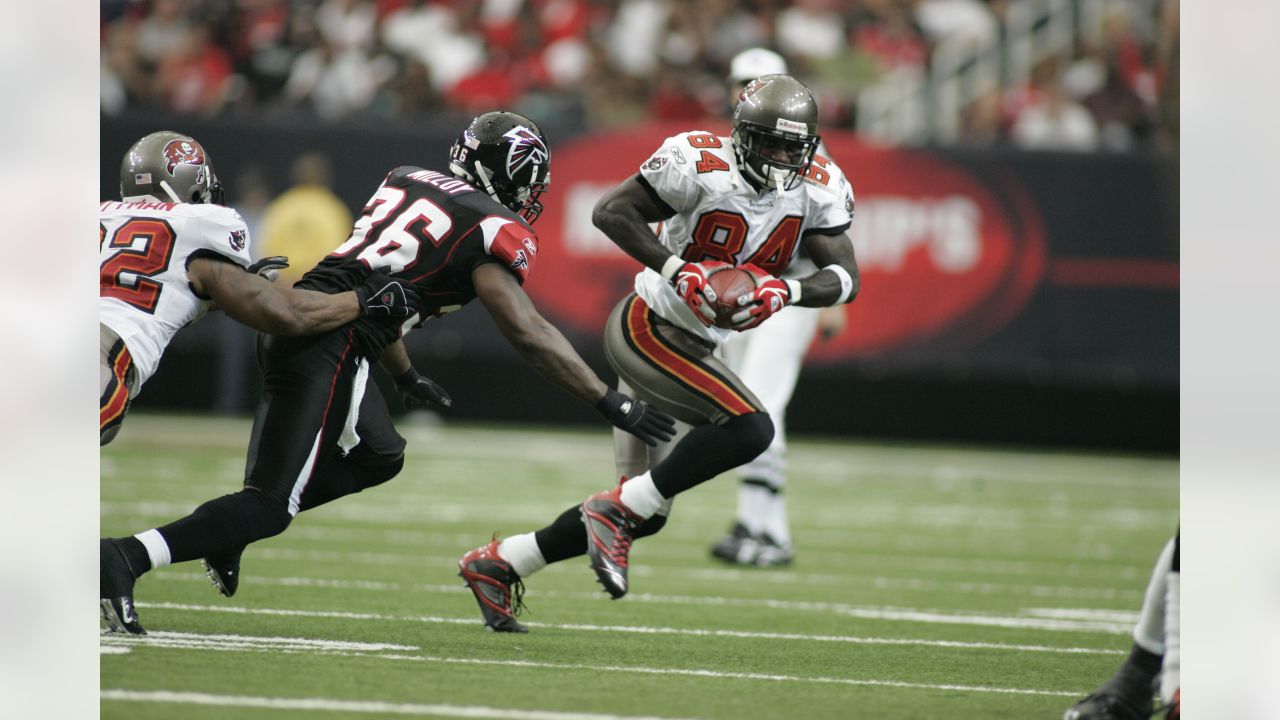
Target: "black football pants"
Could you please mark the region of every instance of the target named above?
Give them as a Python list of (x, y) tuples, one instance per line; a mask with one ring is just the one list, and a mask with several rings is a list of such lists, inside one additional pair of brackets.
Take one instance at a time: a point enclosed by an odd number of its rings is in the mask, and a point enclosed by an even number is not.
[[(284, 532), (297, 513), (394, 478), (403, 464), (404, 440), (395, 430), (382, 397), (360, 365), (369, 363), (356, 353), (350, 328), (341, 328), (325, 334), (302, 337), (258, 336), (258, 359), (264, 374), (262, 394), (255, 417), (246, 461), (245, 490), (208, 501), (185, 518), (160, 528), (175, 563), (240, 551), (249, 543)], [(349, 414), (360, 377), (366, 380), (357, 417)], [(353, 445), (352, 427), (359, 440)]]

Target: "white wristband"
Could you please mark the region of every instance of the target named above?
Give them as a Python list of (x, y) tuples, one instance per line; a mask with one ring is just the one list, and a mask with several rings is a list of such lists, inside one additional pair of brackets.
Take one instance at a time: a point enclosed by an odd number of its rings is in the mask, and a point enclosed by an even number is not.
[(664, 263), (659, 274), (670, 284), (679, 270), (686, 262), (678, 256), (672, 254)]
[(784, 284), (788, 287), (789, 293), (788, 305), (794, 305), (798, 304), (801, 297), (801, 284), (799, 281), (791, 279), (783, 279)]
[(841, 293), (837, 299), (832, 305), (836, 305), (845, 303), (851, 295), (853, 290), (853, 280), (848, 271), (838, 264), (830, 264), (820, 269), (833, 272), (839, 279), (841, 284)]

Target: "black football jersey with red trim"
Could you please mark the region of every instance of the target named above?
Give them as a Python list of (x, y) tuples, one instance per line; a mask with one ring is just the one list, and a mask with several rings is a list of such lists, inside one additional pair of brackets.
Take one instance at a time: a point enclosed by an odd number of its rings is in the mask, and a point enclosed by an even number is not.
[[(294, 286), (333, 294), (356, 288), (374, 271), (411, 283), (424, 301), (417, 319), (405, 327), (416, 327), (427, 320), (458, 309), (476, 297), (471, 278), (475, 268), (484, 263), (501, 263), (523, 284), (532, 269), (538, 249), (536, 232), (520, 217), (468, 183), (447, 174), (406, 165), (390, 172), (363, 210), (347, 240), (300, 279)], [(355, 322), (358, 348), (367, 356), (376, 358), (383, 348), (398, 337), (398, 330), (386, 323), (363, 318)]]

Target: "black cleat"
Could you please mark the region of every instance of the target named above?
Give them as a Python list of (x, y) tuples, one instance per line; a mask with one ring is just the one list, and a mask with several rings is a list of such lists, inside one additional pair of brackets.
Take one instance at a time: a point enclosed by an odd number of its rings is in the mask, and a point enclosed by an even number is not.
[(240, 576), (240, 561), (243, 548), (235, 552), (224, 555), (207, 557), (202, 560), (206, 573), (217, 591), (222, 595), (229, 598), (233, 596), (238, 588), (238, 584)]
[(712, 556), (730, 564), (763, 567), (775, 567), (789, 565), (795, 557), (793, 545), (780, 543), (767, 534), (753, 535), (741, 522), (736, 522), (728, 535), (712, 545), (710, 549)]
[(784, 544), (775, 540), (765, 532), (757, 540), (757, 551), (753, 564), (759, 567), (780, 567), (790, 565), (794, 557), (794, 548), (790, 543)]
[(756, 550), (756, 541), (745, 525), (736, 521), (729, 533), (711, 546), (710, 551), (713, 557), (732, 564), (753, 564), (750, 560), (754, 557)]
[(485, 625), (492, 632), (528, 633), (527, 628), (514, 618), (524, 609), (523, 598), (524, 588), (521, 579), (509, 563), (501, 558), (497, 552), (499, 542), (495, 534), (494, 539), (488, 544), (469, 551), (459, 561), (459, 575), (475, 597), (480, 607)]
[(614, 600), (619, 599), (628, 592), (628, 571), (629, 553), (635, 530), (643, 521), (620, 501), (621, 484), (613, 489), (597, 493), (587, 498), (582, 505), (582, 517), (588, 536), (587, 553), (598, 580)]
[(140, 624), (133, 599), (133, 590), (136, 577), (125, 554), (114, 539), (102, 538), (100, 542), (100, 605), (102, 616), (107, 625), (107, 632), (140, 635), (148, 634)]
[(1113, 677), (1094, 692), (1075, 704), (1064, 713), (1063, 720), (1148, 720), (1153, 712), (1153, 694), (1149, 686), (1143, 689), (1140, 684), (1123, 684)]

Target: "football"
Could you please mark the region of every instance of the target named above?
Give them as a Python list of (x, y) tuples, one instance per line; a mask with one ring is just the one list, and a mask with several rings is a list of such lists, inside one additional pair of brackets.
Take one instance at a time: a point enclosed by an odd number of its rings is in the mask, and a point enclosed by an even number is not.
[(711, 274), (708, 278), (708, 285), (716, 293), (716, 301), (711, 305), (716, 312), (715, 326), (726, 329), (731, 328), (731, 316), (741, 309), (737, 304), (737, 299), (743, 294), (755, 291), (755, 275), (739, 268), (734, 267), (720, 270)]

